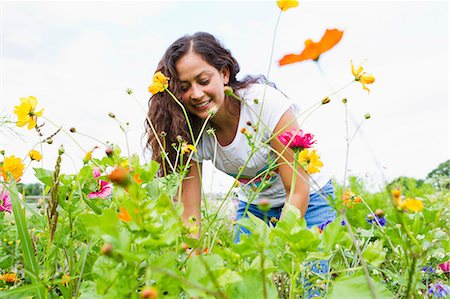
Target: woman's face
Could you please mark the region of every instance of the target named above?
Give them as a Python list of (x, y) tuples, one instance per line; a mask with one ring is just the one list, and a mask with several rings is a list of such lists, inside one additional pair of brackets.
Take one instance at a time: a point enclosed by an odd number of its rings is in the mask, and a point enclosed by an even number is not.
[(208, 63), (199, 55), (191, 51), (179, 59), (176, 64), (176, 68), (180, 83), (181, 99), (188, 111), (202, 119), (206, 119), (209, 111), (213, 108), (219, 112), (225, 101), (224, 85), (228, 84), (229, 75), (228, 70), (224, 69), (220, 71)]

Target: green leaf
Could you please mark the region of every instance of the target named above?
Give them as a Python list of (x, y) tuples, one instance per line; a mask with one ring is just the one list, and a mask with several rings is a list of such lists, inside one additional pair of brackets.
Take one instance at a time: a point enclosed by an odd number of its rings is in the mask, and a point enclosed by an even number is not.
[(363, 250), (362, 255), (365, 260), (370, 264), (375, 267), (379, 267), (384, 261), (386, 256), (386, 252), (383, 251), (383, 241), (381, 240), (376, 240), (376, 241), (369, 243), (369, 245)]
[(35, 177), (47, 186), (51, 187), (53, 183), (52, 183), (54, 171), (47, 170), (42, 168), (33, 168), (35, 172)]
[(21, 243), (22, 252), (24, 260), (25, 269), (34, 274), (31, 278), (33, 282), (33, 284), (39, 286), (37, 289), (37, 294), (38, 298), (45, 298), (45, 292), (44, 285), (41, 284), (39, 280), (39, 270), (34, 251), (31, 239), (28, 233), (28, 228), (27, 228), (25, 212), (20, 203), (20, 199), (18, 193), (17, 187), (13, 179), (8, 187), (10, 195), (13, 212), (17, 228), (17, 232)]
[[(327, 298), (331, 299), (336, 298), (354, 298), (363, 299), (368, 298), (372, 299), (373, 297), (368, 283), (365, 276), (363, 272), (357, 272), (351, 276), (336, 280), (336, 281), (333, 285), (332, 289), (328, 294)], [(374, 287), (374, 291), (378, 299), (388, 298), (392, 298), (392, 294), (388, 291), (384, 285), (379, 282), (372, 279), (372, 282)]]

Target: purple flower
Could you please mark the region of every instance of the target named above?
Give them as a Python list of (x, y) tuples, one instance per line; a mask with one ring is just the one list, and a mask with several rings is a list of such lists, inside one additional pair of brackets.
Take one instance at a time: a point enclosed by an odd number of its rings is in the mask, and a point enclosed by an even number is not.
[(12, 209), (10, 198), (10, 194), (9, 191), (5, 190), (1, 190), (1, 187), (0, 190), (0, 212), (6, 212), (11, 213)]
[(330, 219), (329, 219), (324, 222), (318, 225), (319, 232), (322, 232), (326, 226), (332, 222), (334, 221)]
[(428, 295), (432, 295), (433, 298), (444, 298), (449, 295), (450, 295), (450, 287), (444, 284), (439, 283), (429, 284)]
[(384, 217), (378, 216), (374, 214), (369, 214), (366, 216), (366, 220), (369, 224), (373, 224), (381, 226), (385, 226), (386, 222), (386, 219)]
[(435, 269), (431, 266), (424, 266), (420, 269), (425, 273), (426, 273), (430, 274), (435, 272)]
[(277, 137), (282, 144), (286, 146), (288, 146), (294, 150), (302, 150), (307, 148), (311, 148), (316, 142), (314, 139), (313, 141), (314, 135), (307, 133), (305, 134), (301, 129), (297, 129), (295, 128), (288, 131), (286, 131), (281, 134)]

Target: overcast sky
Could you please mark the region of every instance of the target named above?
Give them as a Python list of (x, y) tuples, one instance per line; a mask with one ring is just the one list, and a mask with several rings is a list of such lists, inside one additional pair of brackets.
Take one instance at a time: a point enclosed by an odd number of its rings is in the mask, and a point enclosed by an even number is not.
[[(279, 23), (273, 59), (269, 61), (274, 30), (279, 11), (274, 1), (229, 1), (99, 2), (81, 1), (77, 2), (1, 1), (1, 115), (16, 119), (12, 112), (21, 97), (36, 96), (46, 117), (67, 130), (72, 127), (99, 140), (117, 143), (126, 151), (125, 138), (116, 122), (107, 116), (109, 111), (115, 113), (120, 121), (130, 123), (128, 137), (131, 152), (142, 154), (143, 145), (142, 138), (145, 112), (124, 90), (131, 88), (139, 102), (145, 106), (149, 97), (147, 89), (159, 60), (167, 47), (178, 37), (198, 31), (207, 31), (215, 35), (230, 49), (241, 65), (241, 74), (266, 74), (271, 62), (270, 78), (285, 93), (305, 108), (351, 81), (350, 61), (361, 62), (376, 78), (369, 94), (355, 83), (332, 97), (332, 102), (310, 116), (303, 125), (305, 129), (317, 135), (319, 148), (330, 173), (340, 181), (343, 177), (346, 148), (344, 107), (340, 99), (348, 98), (350, 135), (368, 111), (373, 117), (364, 123), (350, 146), (349, 173), (364, 177), (376, 186), (385, 178), (389, 180), (402, 175), (420, 178), (449, 158), (449, 99), (448, 70), (449, 62), (448, 1), (326, 1), (301, 1), (298, 7), (284, 12)], [(320, 57), (321, 73), (315, 62), (309, 61), (281, 67), (276, 63), (284, 54), (301, 52), (308, 37), (317, 42), (328, 27), (344, 30), (343, 40), (333, 49)], [(67, 154), (63, 161), (63, 170), (70, 173), (80, 166), (84, 152), (60, 132), (52, 145), (43, 145), (44, 167), (52, 169), (59, 145), (64, 144)], [(8, 154), (23, 157), (38, 139), (35, 132), (17, 128), (21, 138), (2, 128), (1, 146)], [(231, 181), (214, 174), (215, 190), (226, 189)], [(99, 143), (87, 137), (75, 136), (86, 151)], [(56, 130), (47, 120), (42, 130), (47, 136)], [(22, 182), (35, 182), (30, 167)], [(94, 156), (103, 156), (103, 149), (98, 149)]]

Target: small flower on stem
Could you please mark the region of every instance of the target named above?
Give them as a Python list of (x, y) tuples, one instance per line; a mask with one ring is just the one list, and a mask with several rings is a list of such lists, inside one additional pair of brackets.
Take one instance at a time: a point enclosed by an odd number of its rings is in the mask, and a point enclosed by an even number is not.
[(331, 49), (338, 44), (341, 39), (343, 35), (343, 31), (336, 29), (327, 29), (320, 41), (316, 42), (312, 41), (311, 39), (307, 39), (304, 43), (305, 47), (303, 51), (299, 54), (287, 54), (279, 61), (279, 65), (281, 66), (307, 60), (312, 60), (317, 62), (322, 54), (327, 51)]
[(20, 158), (16, 157), (12, 155), (8, 157), (5, 157), (2, 163), (0, 163), (0, 171), (5, 181), (9, 181), (10, 179), (9, 173), (10, 174), (11, 174), (15, 181), (19, 182), (22, 175), (25, 167)]
[[(112, 185), (109, 183), (105, 181), (101, 180), (99, 180), (99, 185), (97, 190), (92, 192), (88, 194), (88, 198), (92, 199), (95, 198), (105, 198), (111, 194), (112, 192)], [(98, 178), (101, 175), (100, 170), (98, 167), (94, 167), (93, 172), (93, 174), (94, 178)]]
[(313, 140), (314, 137), (315, 136), (309, 133), (304, 133), (303, 130), (294, 128), (295, 129), (288, 130), (277, 136), (278, 139), (283, 145), (288, 146), (293, 150), (297, 152), (297, 151), (301, 151), (304, 149), (311, 148), (316, 142), (316, 140)]
[(28, 157), (29, 156), (31, 160), (38, 161), (38, 162), (42, 160), (42, 156), (40, 152), (36, 150), (32, 150), (28, 153)]
[(320, 157), (317, 153), (315, 149), (311, 151), (309, 149), (305, 149), (300, 152), (298, 156), (298, 161), (300, 164), (308, 174), (312, 174), (320, 172), (320, 169), (323, 165), (322, 160), (321, 162)]
[(450, 273), (450, 260), (448, 261), (447, 261), (443, 263), (438, 265), (441, 270), (445, 273)]
[(10, 199), (10, 194), (8, 190), (1, 190), (1, 185), (0, 188), (0, 212), (6, 212), (11, 213), (12, 209), (12, 207)]
[(291, 8), (294, 8), (298, 6), (299, 5), (299, 1), (295, 0), (280, 0), (276, 2), (279, 8), (283, 11), (285, 11)]
[(27, 98), (20, 98), (21, 104), (15, 107), (14, 113), (18, 116), (17, 126), (22, 127), (28, 124), (28, 130), (33, 129), (36, 125), (37, 121), (37, 117), (42, 117), (43, 109), (39, 111), (35, 111), (37, 104), (37, 100), (34, 96), (30, 96)]
[(196, 147), (191, 144), (189, 144), (185, 142), (182, 145), (181, 151), (181, 155), (182, 153), (183, 155), (187, 153), (190, 153), (191, 151), (195, 152), (197, 151)]
[(164, 76), (164, 74), (160, 71), (158, 71), (158, 72), (154, 74), (153, 81), (149, 87), (148, 90), (150, 93), (155, 94), (160, 92), (164, 92), (167, 87), (168, 89), (168, 82), (170, 78)]
[(351, 70), (354, 77), (354, 80), (360, 82), (362, 85), (363, 89), (368, 91), (369, 93), (370, 91), (368, 87), (366, 86), (375, 82), (375, 77), (370, 73), (365, 72), (363, 67), (362, 66), (358, 66), (356, 70), (354, 66), (352, 60), (351, 63)]

